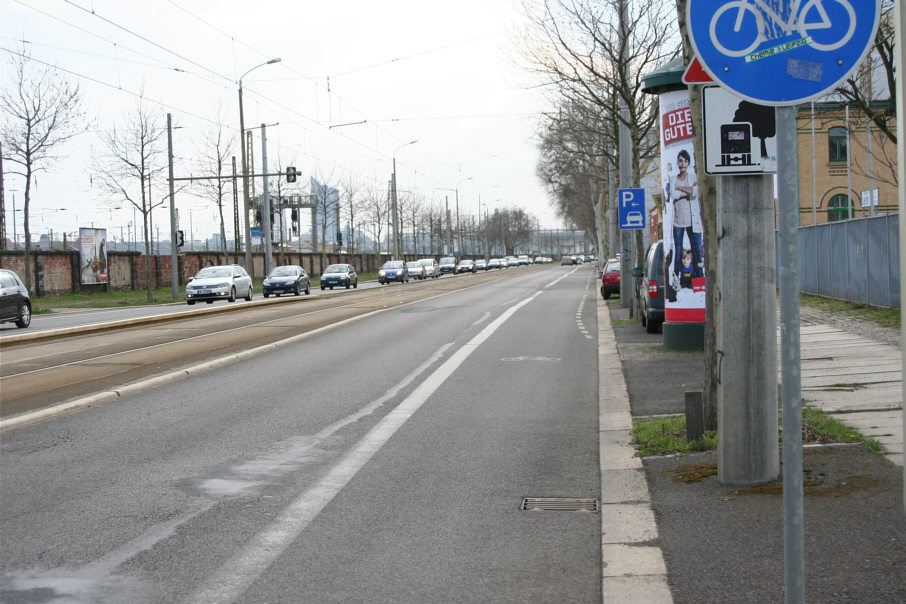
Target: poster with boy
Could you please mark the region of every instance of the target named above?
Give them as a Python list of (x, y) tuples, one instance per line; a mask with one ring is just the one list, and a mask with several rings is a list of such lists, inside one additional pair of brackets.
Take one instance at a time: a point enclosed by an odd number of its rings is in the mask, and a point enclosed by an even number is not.
[(695, 167), (693, 163), (693, 148), (692, 123), (688, 92), (681, 89), (660, 94), (661, 154), (661, 167), (662, 179), (665, 184), (664, 207), (665, 291), (665, 320), (669, 322), (703, 322), (705, 318), (705, 264), (702, 235), (703, 231)]

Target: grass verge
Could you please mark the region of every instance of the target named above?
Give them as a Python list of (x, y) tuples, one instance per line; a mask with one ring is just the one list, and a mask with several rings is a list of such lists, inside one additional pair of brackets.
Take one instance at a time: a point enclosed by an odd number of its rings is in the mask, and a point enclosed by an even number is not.
[[(146, 290), (113, 290), (106, 292), (69, 294), (32, 297), (33, 314), (39, 315), (52, 313), (56, 309), (93, 309), (166, 304), (176, 302), (185, 302), (183, 285), (178, 288), (178, 297), (174, 299), (172, 293), (172, 287), (168, 285), (152, 290), (152, 301), (148, 302)], [(361, 282), (378, 278), (376, 273), (364, 273), (358, 275)], [(253, 283), (256, 296), (260, 296), (262, 289), (262, 281), (258, 280)], [(310, 288), (314, 290), (319, 287), (320, 281), (318, 277), (312, 276)]]
[[(707, 431), (702, 440), (686, 442), (685, 415), (662, 417), (633, 420), (632, 441), (637, 450), (636, 457), (676, 454), (717, 449), (717, 432)], [(802, 423), (803, 444), (850, 443), (862, 443), (878, 453), (883, 449), (877, 440), (866, 437), (816, 408), (807, 406), (803, 408)]]
[(807, 306), (829, 313), (841, 314), (887, 327), (899, 329), (901, 324), (901, 314), (900, 309), (891, 309), (873, 306), (861, 303), (855, 303), (817, 296), (802, 294), (800, 298), (800, 305)]

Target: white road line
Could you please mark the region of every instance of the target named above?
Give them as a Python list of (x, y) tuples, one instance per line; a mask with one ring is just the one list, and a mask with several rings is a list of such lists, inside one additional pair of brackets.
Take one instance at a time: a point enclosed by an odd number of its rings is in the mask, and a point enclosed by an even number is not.
[(535, 299), (542, 291), (538, 292), (509, 308), (467, 343), (459, 349), (394, 409), (363, 437), (356, 446), (340, 459), (330, 472), (285, 508), (275, 521), (251, 539), (247, 546), (220, 567), (187, 601), (195, 603), (223, 603), (237, 601), (253, 582), (271, 565), (363, 467), (469, 356), (518, 310)]

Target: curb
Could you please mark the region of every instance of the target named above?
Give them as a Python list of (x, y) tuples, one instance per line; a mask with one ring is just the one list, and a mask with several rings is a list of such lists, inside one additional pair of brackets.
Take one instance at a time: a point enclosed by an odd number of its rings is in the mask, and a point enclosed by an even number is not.
[(658, 540), (658, 532), (642, 462), (631, 443), (632, 422), (628, 393), (606, 303), (596, 295), (598, 332), (599, 406), (599, 449), (601, 476), (602, 602), (657, 602), (672, 603), (673, 599), (667, 580), (667, 572), (660, 547), (649, 544)]

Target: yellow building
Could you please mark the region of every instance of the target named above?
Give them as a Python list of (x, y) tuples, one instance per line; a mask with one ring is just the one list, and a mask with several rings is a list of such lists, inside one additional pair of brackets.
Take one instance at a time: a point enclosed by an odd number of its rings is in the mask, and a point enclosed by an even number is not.
[[(864, 113), (852, 106), (848, 111), (839, 103), (815, 103), (797, 107), (799, 175), (800, 225), (807, 225), (897, 211), (896, 162), (896, 145), (873, 124), (869, 123)], [(875, 190), (875, 203), (870, 206), (868, 192), (871, 188)]]

